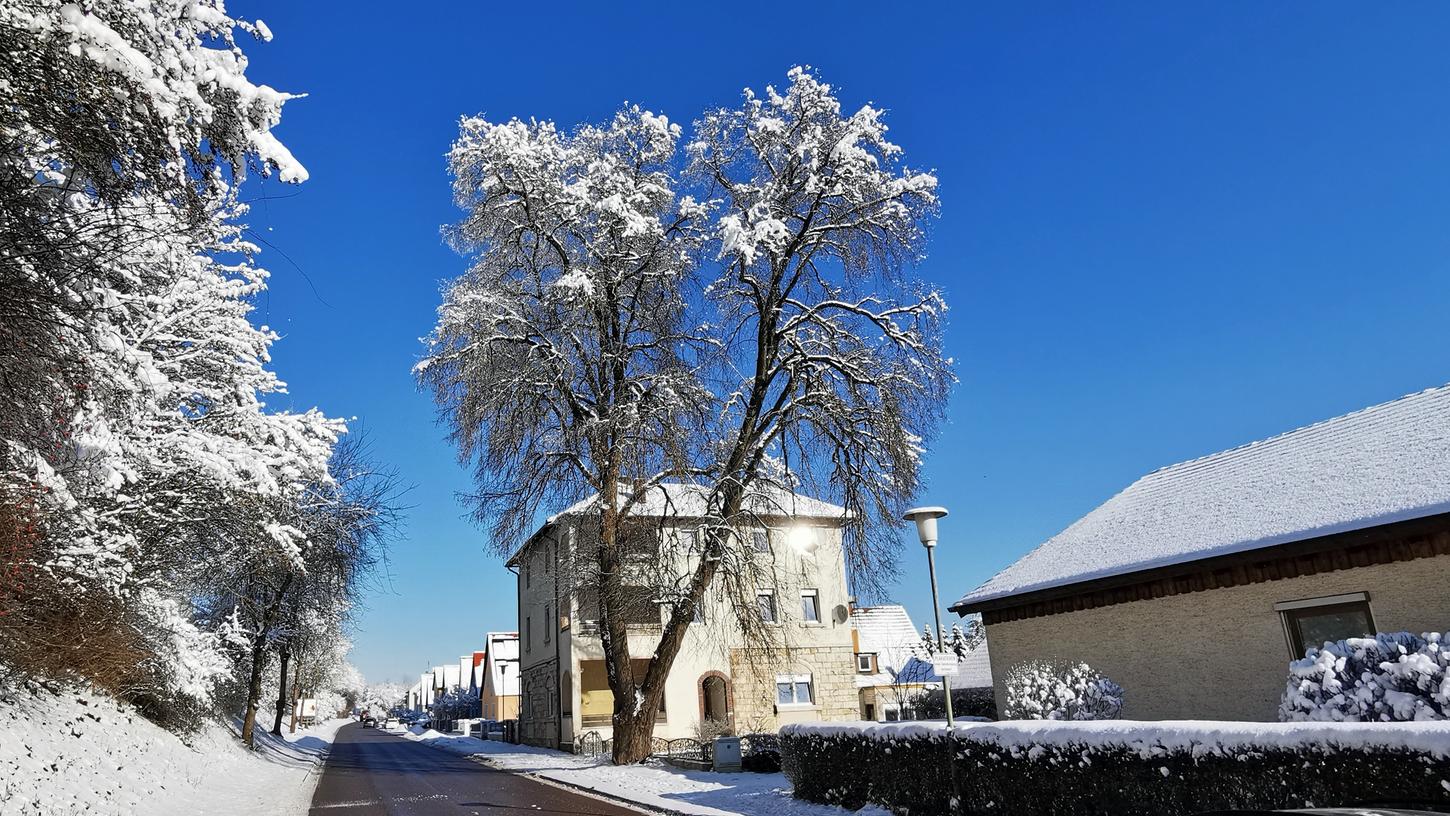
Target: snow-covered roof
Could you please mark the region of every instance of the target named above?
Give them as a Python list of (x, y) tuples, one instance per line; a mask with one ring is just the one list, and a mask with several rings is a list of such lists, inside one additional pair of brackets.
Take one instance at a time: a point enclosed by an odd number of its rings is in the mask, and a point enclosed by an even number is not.
[[(745, 511), (756, 515), (812, 518), (841, 520), (848, 516), (847, 511), (841, 506), (778, 488), (761, 488), (746, 496)], [(698, 485), (678, 483), (664, 483), (650, 488), (645, 495), (631, 510), (631, 515), (643, 517), (675, 516), (688, 518), (705, 516), (708, 490)], [(573, 505), (549, 519), (550, 523), (562, 517), (590, 513), (597, 505), (599, 497), (596, 493)], [(621, 498), (628, 495), (627, 490), (621, 488)]]
[(520, 694), (519, 653), (519, 639), (516, 632), (494, 632), (487, 635), (488, 651), (487, 663), (490, 674), (488, 680), (496, 695), (505, 696)]
[(914, 659), (920, 636), (903, 605), (890, 605), (853, 608), (850, 617), (850, 624), (857, 634), (857, 652), (876, 654), (877, 672), (869, 674), (856, 674), (857, 688), (891, 685), (895, 682), (895, 673)]
[[(856, 674), (857, 688), (892, 685), (899, 682), (932, 684), (942, 682), (928, 661), (930, 657), (920, 648), (922, 633), (916, 629), (904, 607), (899, 605), (883, 605), (853, 609), (850, 623), (856, 631), (859, 653), (876, 653), (878, 671), (871, 674)], [(992, 685), (988, 644), (984, 640), (958, 660), (958, 672), (952, 679), (953, 687), (982, 687)]]
[(857, 631), (858, 652), (882, 654), (903, 650), (908, 658), (921, 636), (903, 606), (894, 604), (869, 607), (858, 607), (851, 610), (850, 625)]
[(1450, 511), (1450, 386), (1441, 386), (1212, 455), (1157, 470), (1145, 476), (957, 601), (953, 609), (1034, 591), (1432, 515)]

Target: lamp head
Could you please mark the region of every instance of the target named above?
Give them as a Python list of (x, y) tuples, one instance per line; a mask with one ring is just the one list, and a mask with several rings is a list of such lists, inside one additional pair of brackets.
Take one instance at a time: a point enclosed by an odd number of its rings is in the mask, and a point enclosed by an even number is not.
[(945, 508), (937, 506), (929, 506), (915, 508), (907, 511), (904, 515), (904, 519), (915, 523), (920, 541), (925, 547), (934, 547), (937, 541), (937, 519), (947, 516), (948, 512)]

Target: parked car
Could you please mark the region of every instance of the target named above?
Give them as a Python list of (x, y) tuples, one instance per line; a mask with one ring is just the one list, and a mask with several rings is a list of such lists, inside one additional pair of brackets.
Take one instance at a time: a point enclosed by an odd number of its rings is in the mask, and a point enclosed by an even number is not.
[(367, 728), (376, 727), (377, 723), (376, 719), (372, 715), (365, 714), (360, 718), (360, 723), (363, 728)]

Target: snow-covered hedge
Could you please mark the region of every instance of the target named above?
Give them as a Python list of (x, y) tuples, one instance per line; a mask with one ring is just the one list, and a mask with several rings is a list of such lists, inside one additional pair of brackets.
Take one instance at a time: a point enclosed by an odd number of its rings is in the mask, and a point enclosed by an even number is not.
[(1094, 814), (1183, 814), (1217, 810), (1361, 804), (1388, 800), (1450, 806), (1450, 723), (1289, 723), (1147, 722), (1114, 720), (1084, 722), (1014, 721), (960, 725), (949, 734), (943, 723), (787, 725), (781, 732), (783, 768), (799, 798), (855, 809), (872, 802), (903, 814), (949, 813), (954, 799), (959, 813), (1043, 816)]
[(1123, 704), (1123, 689), (1085, 663), (1060, 663), (1045, 661), (1031, 661), (1012, 667), (1006, 678), (1006, 706), (1003, 716), (1009, 719), (1088, 720), (1111, 719), (1118, 717)]
[(1290, 663), (1290, 673), (1280, 709), (1281, 721), (1401, 721), (1443, 720), (1450, 717), (1450, 634), (1430, 633), (1419, 635), (1403, 632), (1344, 640), (1309, 649), (1305, 658)]

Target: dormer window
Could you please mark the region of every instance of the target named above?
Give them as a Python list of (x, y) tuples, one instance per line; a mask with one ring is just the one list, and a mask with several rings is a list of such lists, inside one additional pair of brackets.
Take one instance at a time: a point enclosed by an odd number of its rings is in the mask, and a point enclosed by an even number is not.
[(874, 673), (874, 655), (867, 653), (856, 655), (858, 673), (867, 674)]

